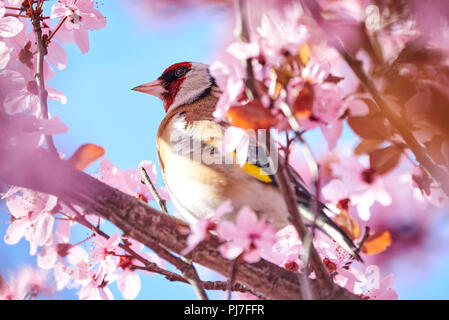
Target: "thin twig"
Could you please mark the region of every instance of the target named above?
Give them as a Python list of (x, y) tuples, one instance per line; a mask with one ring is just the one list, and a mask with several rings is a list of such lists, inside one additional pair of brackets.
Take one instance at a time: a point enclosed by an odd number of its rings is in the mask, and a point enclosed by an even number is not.
[(62, 26), (66, 20), (67, 18), (67, 16), (64, 17), (64, 18), (60, 20), (57, 26), (51, 33), (48, 37), (46, 41), (47, 41), (47, 44), (50, 43), (51, 40), (58, 31)]
[[(166, 270), (161, 268), (157, 272), (153, 269), (146, 266), (131, 265), (130, 268), (132, 269), (152, 272), (156, 272), (162, 275), (164, 275), (167, 280), (174, 282), (180, 282), (189, 284), (188, 280), (180, 275)], [(229, 290), (229, 281), (202, 281), (203, 287), (207, 290), (220, 290), (225, 291)], [(234, 283), (232, 286), (232, 291), (241, 292), (246, 292), (254, 294), (250, 289), (238, 283)]]
[(141, 182), (145, 184), (150, 190), (155, 200), (158, 204), (160, 208), (164, 213), (168, 214), (168, 211), (166, 205), (166, 201), (160, 197), (160, 196), (150, 178), (146, 170), (143, 166), (140, 166), (139, 171), (140, 169), (141, 177)]
[[(172, 264), (183, 273), (182, 279), (191, 284), (193, 287), (198, 297), (202, 300), (208, 300), (207, 295), (196, 271), (192, 264), (187, 263), (173, 255), (168, 251), (157, 245), (149, 246), (149, 247), (160, 256)], [(181, 281), (179, 275), (165, 270), (154, 263), (149, 261), (141, 256), (133, 250), (126, 244), (119, 243), (119, 247), (123, 249), (145, 265), (145, 270), (161, 274), (172, 280)], [(77, 215), (77, 222), (83, 225), (107, 239), (109, 239), (109, 236), (97, 227), (93, 226), (74, 206), (67, 202), (64, 203)]]
[[(236, 28), (235, 32), (236, 34), (242, 42), (250, 42), (250, 36), (247, 17), (246, 12), (246, 0), (236, 0), (235, 4), (237, 16), (236, 17)], [(252, 66), (252, 60), (253, 59), (249, 58), (241, 62), (246, 72), (245, 86), (246, 94), (249, 100), (258, 99), (259, 95), (255, 87), (254, 72)]]
[[(290, 107), (283, 100), (280, 104), (280, 108), (287, 120), (290, 126), (293, 130), (295, 134), (295, 138), (299, 141), (299, 145), (303, 154), (309, 169), (315, 190), (315, 197), (311, 204), (311, 209), (314, 214), (314, 220), (312, 224), (312, 234), (309, 234), (304, 240), (303, 246), (305, 250), (303, 260), (306, 266), (307, 265), (310, 257), (310, 246), (313, 245), (313, 238), (316, 225), (316, 220), (318, 217), (320, 188), (318, 164), (313, 154), (311, 149), (301, 134), (305, 131), (301, 129), (299, 123), (292, 113)], [(286, 89), (282, 89), (280, 94), (285, 101), (287, 97)], [(284, 156), (288, 164), (288, 153)]]
[(5, 12), (4, 17), (10, 17), (25, 18), (30, 18), (26, 15), (20, 14), (6, 13)]
[(302, 0), (310, 12), (313, 18), (322, 29), (328, 38), (330, 45), (335, 48), (347, 63), (357, 77), (364, 88), (372, 97), (378, 108), (384, 116), (398, 132), (406, 143), (408, 147), (414, 154), (416, 159), (433, 180), (439, 184), (447, 196), (449, 196), (449, 176), (444, 170), (437, 166), (421, 144), (415, 138), (408, 128), (401, 119), (397, 117), (382, 96), (373, 82), (369, 78), (363, 70), (361, 62), (349, 55), (343, 46), (342, 42), (335, 34), (321, 14), (321, 8), (315, 0)]
[(364, 234), (356, 250), (356, 251), (358, 254), (361, 250), (365, 242), (368, 238), (370, 235), (370, 230), (369, 226), (366, 226), (365, 229)]
[[(296, 229), (303, 244), (309, 243), (306, 257), (310, 256), (311, 264), (315, 271), (318, 280), (324, 288), (331, 288), (331, 280), (327, 271), (313, 245), (312, 239), (306, 240), (310, 237), (298, 209), (297, 201), (287, 175), (287, 170), (288, 164), (283, 164), (278, 166), (278, 170), (276, 174), (276, 179), (279, 185), (280, 190), (286, 202), (287, 207), (291, 217), (290, 221)], [(250, 38), (246, 12), (245, 0), (236, 0), (237, 20), (237, 30), (239, 38), (244, 42), (249, 42)], [(255, 88), (254, 72), (252, 68), (251, 59), (247, 59), (244, 64), (246, 71), (246, 79), (245, 84), (248, 98), (257, 98), (258, 94)], [(300, 132), (301, 131), (296, 121), (290, 125), (297, 133), (298, 139), (302, 139)], [(304, 286), (303, 289), (307, 291), (302, 293), (305, 298), (312, 298), (310, 286)], [(312, 169), (314, 162), (316, 168), (315, 175), (318, 176), (316, 163), (310, 151), (308, 160)], [(272, 155), (269, 155), (269, 161), (273, 162)], [(306, 264), (307, 266), (309, 258), (307, 258)], [(302, 279), (308, 282), (308, 279)], [(312, 174), (315, 172), (312, 170)]]
[[(44, 72), (44, 57), (47, 53), (47, 49), (46, 45), (43, 40), (41, 25), (40, 15), (33, 10), (31, 2), (29, 1), (32, 12), (32, 16), (31, 19), (36, 40), (37, 44), (37, 55), (36, 59), (37, 61), (35, 77), (38, 90), (40, 109), (41, 116), (45, 119), (49, 118), (47, 101), (48, 93), (45, 87)], [(47, 146), (52, 153), (57, 154), (57, 150), (54, 144), (53, 139), (51, 135), (45, 135)]]
[(330, 287), (331, 280), (327, 271), (318, 253), (314, 247), (310, 238), (311, 236), (306, 228), (299, 211), (297, 204), (297, 200), (290, 182), (287, 175), (286, 168), (287, 164), (280, 160), (278, 166), (278, 172), (276, 173), (276, 177), (280, 190), (284, 197), (290, 216), (290, 221), (295, 228), (303, 245), (309, 242), (308, 246), (310, 258), (307, 259), (311, 264), (316, 274), (317, 279), (322, 285), (323, 289)]
[(230, 272), (229, 277), (227, 281), (227, 295), (226, 300), (231, 300), (232, 296), (232, 289), (234, 285), (236, 275), (237, 271), (238, 263), (240, 260), (243, 254), (243, 253), (236, 258), (232, 261), (231, 269)]
[(15, 10), (22, 11), (22, 8), (13, 7), (9, 6), (6, 6), (3, 8), (11, 10)]

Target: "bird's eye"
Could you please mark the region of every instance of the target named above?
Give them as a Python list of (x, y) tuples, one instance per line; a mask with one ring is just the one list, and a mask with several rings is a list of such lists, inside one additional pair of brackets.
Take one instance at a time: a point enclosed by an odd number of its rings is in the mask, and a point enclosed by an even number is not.
[(184, 75), (187, 71), (187, 68), (183, 67), (180, 67), (175, 70), (175, 75), (176, 77), (180, 77)]

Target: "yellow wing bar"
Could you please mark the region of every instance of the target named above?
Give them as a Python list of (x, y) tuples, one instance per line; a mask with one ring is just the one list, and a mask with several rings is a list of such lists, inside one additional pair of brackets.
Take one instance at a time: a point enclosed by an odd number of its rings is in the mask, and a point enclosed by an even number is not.
[(246, 162), (241, 168), (243, 171), (261, 181), (265, 183), (271, 183), (272, 179), (268, 173), (258, 166), (257, 165)]

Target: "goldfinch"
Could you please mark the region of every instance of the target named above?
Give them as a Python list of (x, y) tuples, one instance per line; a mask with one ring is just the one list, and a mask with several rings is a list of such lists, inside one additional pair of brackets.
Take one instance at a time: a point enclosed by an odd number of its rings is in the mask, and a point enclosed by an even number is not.
[[(280, 229), (289, 224), (289, 214), (283, 197), (280, 192), (274, 176), (269, 167), (260, 165), (258, 161), (249, 161), (242, 166), (232, 161), (212, 161), (223, 158), (221, 147), (227, 124), (215, 121), (213, 114), (220, 92), (213, 77), (209, 74), (208, 65), (195, 62), (181, 62), (168, 67), (159, 78), (153, 81), (131, 89), (161, 98), (167, 114), (157, 130), (157, 152), (164, 180), (172, 201), (182, 217), (190, 223), (213, 214), (218, 206), (228, 199), (232, 201), (234, 213), (225, 216), (232, 219), (243, 206), (249, 206), (259, 217), (272, 223), (275, 228)], [(314, 224), (328, 235), (353, 256), (360, 260), (357, 248), (347, 234), (334, 223), (324, 212), (326, 208), (322, 203), (318, 204), (319, 213), (316, 218), (312, 208), (316, 202), (299, 175), (293, 168), (289, 167), (291, 181), (294, 187), (300, 212), (307, 224)], [(260, 153), (260, 149), (248, 154)]]

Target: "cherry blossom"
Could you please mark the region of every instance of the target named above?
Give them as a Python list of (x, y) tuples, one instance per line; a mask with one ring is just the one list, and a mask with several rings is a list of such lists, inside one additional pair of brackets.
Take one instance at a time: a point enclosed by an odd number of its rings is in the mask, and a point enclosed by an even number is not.
[(202, 241), (208, 239), (211, 230), (215, 230), (217, 226), (218, 219), (225, 215), (233, 211), (232, 205), (229, 199), (218, 206), (213, 216), (209, 217), (203, 218), (195, 222), (190, 224), (191, 232), (187, 240), (187, 246), (182, 252), (183, 256), (187, 254), (191, 251)]
[[(358, 0), (342, 1), (319, 0), (325, 22), (317, 20), (299, 3), (288, 1), (254, 1), (243, 2), (247, 5), (248, 37), (236, 37), (231, 26), (227, 25), (210, 69), (220, 95), (214, 115), (216, 121), (226, 125), (221, 153), (233, 157), (241, 167), (246, 163), (252, 142), (250, 133), (229, 118), (232, 110), (257, 104), (262, 115), (273, 121), (266, 126), (275, 140), (283, 141), (294, 133), (282, 107), (289, 106), (314, 153), (327, 143), (327, 149), (317, 164), (320, 169), (317, 183), (321, 188), (320, 200), (326, 203), (335, 222), (344, 215), (356, 225), (355, 243), (361, 241), (364, 229), (370, 235), (385, 232), (393, 238), (382, 253), (373, 255), (361, 248), (365, 265), (356, 261), (334, 241), (318, 230), (314, 230), (313, 245), (335, 284), (364, 299), (397, 299), (391, 272), (402, 271), (396, 262), (400, 258), (400, 267), (425, 265), (438, 250), (435, 224), (444, 219), (449, 200), (439, 179), (416, 152), (417, 147), (444, 174), (449, 166), (449, 149), (446, 107), (449, 101), (447, 67), (448, 41), (447, 4), (442, 0), (424, 5), (415, 0), (409, 2), (407, 8)], [(72, 206), (53, 196), (12, 185), (2, 196), (12, 217), (3, 240), (8, 244), (17, 244), (23, 238), (30, 243), (30, 255), (36, 255), (38, 270), (26, 267), (0, 286), (0, 299), (33, 299), (66, 289), (78, 289), (79, 299), (114, 299), (110, 287), (115, 281), (123, 299), (135, 299), (141, 291), (143, 277), (153, 273), (144, 269), (149, 261), (164, 269), (164, 261), (136, 240), (120, 235), (116, 227), (78, 206)], [(14, 163), (48, 147), (45, 138), (68, 131), (61, 118), (43, 112), (36, 81), (39, 49), (28, 12), (5, 7), (22, 7), (22, 0), (0, 1), (0, 174), (9, 170)], [(263, 258), (290, 271), (314, 279), (316, 274), (302, 261), (305, 249), (292, 225), (277, 231), (248, 207), (237, 211), (235, 221), (230, 220), (234, 213), (230, 199), (208, 216), (190, 224), (186, 247), (179, 253), (186, 255), (215, 233), (221, 239), (219, 251), (227, 260), (241, 259), (252, 264)], [(69, 60), (63, 45), (74, 42), (83, 54), (90, 50), (89, 31), (106, 27), (106, 20), (93, 0), (61, 0), (45, 6), (40, 25), (46, 50), (43, 59), (43, 80), (50, 99), (65, 103), (66, 96), (48, 83), (58, 71), (66, 68)], [(154, 185), (157, 180), (157, 164), (143, 160), (136, 169), (123, 169), (105, 158), (100, 164), (99, 180), (145, 202), (155, 200), (146, 184), (141, 183), (140, 168), (144, 167)], [(155, 17), (181, 9), (219, 6), (228, 18), (236, 13), (230, 2), (172, 0), (167, 11), (167, 1), (140, 1), (139, 16), (145, 16), (144, 7)], [(398, 126), (385, 115), (371, 87), (362, 84), (365, 76), (379, 92), (380, 97), (417, 141), (417, 145), (408, 142)], [(314, 180), (297, 148), (293, 147), (288, 160), (312, 189)], [(397, 158), (382, 158), (381, 164), (395, 163), (382, 172), (373, 159), (386, 145), (397, 149)], [(79, 241), (74, 239), (72, 228), (82, 225), (88, 233)], [(166, 188), (156, 187), (163, 200), (170, 200)], [(238, 294), (238, 298), (254, 298), (250, 293)]]
[[(130, 300), (135, 299), (140, 291), (141, 287), (141, 279), (139, 273), (151, 275), (152, 273), (144, 270), (138, 272), (130, 266), (138, 266), (143, 267), (145, 266), (143, 262), (135, 257), (130, 255), (124, 250), (123, 253), (119, 257), (119, 262), (118, 266), (123, 271), (117, 274), (117, 285), (124, 298)], [(164, 261), (155, 254), (151, 252), (143, 251), (144, 245), (133, 239), (127, 239), (127, 242), (132, 250), (148, 261), (153, 262), (161, 268), (165, 267)]]
[(118, 253), (118, 246), (121, 240), (121, 239), (117, 232), (116, 233), (109, 238), (110, 239), (105, 239), (103, 236), (97, 235), (95, 239), (96, 248), (92, 254), (92, 262), (98, 265), (97, 272), (95, 276), (97, 286), (105, 282), (110, 282), (111, 276), (114, 277), (118, 266), (118, 259), (115, 257)]
[(209, 69), (212, 75), (223, 92), (220, 96), (220, 98), (216, 105), (216, 109), (214, 113), (214, 117), (218, 120), (222, 120), (225, 118), (227, 110), (233, 105), (237, 102), (237, 100), (244, 91), (244, 85), (241, 80), (243, 76), (243, 72), (242, 67), (234, 62), (233, 64), (229, 64), (225, 62), (217, 61), (211, 65)]
[(1, 1), (0, 4), (0, 37), (12, 37), (18, 34), (23, 28), (23, 24), (20, 20), (15, 17), (7, 16), (5, 16), (6, 10), (5, 5), (3, 1)]
[(217, 233), (220, 238), (226, 242), (219, 248), (222, 255), (229, 259), (235, 259), (242, 254), (242, 259), (250, 263), (254, 263), (260, 260), (261, 254), (265, 251), (271, 249), (275, 239), (275, 231), (273, 227), (264, 221), (258, 221), (257, 215), (252, 210), (247, 207), (243, 207), (238, 214), (235, 223), (228, 221), (223, 221), (218, 224), (217, 229)]
[(4, 239), (7, 244), (15, 244), (24, 236), (30, 243), (30, 253), (35, 254), (38, 246), (43, 246), (50, 238), (53, 230), (54, 220), (52, 212), (57, 203), (57, 197), (40, 193), (23, 188), (16, 191), (16, 193), (7, 196), (6, 203), (14, 219), (8, 228)]
[(79, 299), (82, 300), (113, 300), (114, 298), (112, 293), (110, 289), (106, 286), (97, 286), (94, 281), (92, 281), (86, 285), (82, 287), (82, 288), (79, 292)]
[(0, 69), (4, 69), (7, 65), (9, 61), (10, 57), (10, 50), (5, 43), (5, 42), (0, 41)]
[(42, 270), (36, 269), (29, 266), (24, 267), (7, 282), (4, 282), (2, 286), (0, 286), (0, 300), (13, 300), (34, 299), (41, 296), (50, 296), (54, 292), (54, 288), (50, 285), (47, 273)]
[[(129, 169), (124, 171), (114, 165), (109, 160), (105, 159), (100, 162), (101, 174), (100, 179), (124, 192), (139, 198), (150, 200), (155, 200), (149, 188), (141, 182), (141, 176), (139, 170), (135, 169)], [(156, 168), (154, 164), (148, 161), (143, 161), (139, 166), (144, 166), (153, 184), (156, 182)], [(168, 200), (169, 198), (168, 192), (166, 191), (165, 187), (157, 188), (158, 193), (163, 199)]]
[[(0, 73), (0, 82), (5, 83), (5, 88), (9, 89), (7, 94), (3, 102), (3, 108), (6, 113), (13, 114), (24, 112), (25, 110), (29, 110), (36, 115), (38, 112), (40, 103), (39, 101), (37, 84), (30, 69), (22, 68), (23, 73), (11, 70), (7, 70)], [(59, 91), (47, 85), (48, 98), (52, 100), (56, 100), (64, 104), (66, 103), (66, 97)]]
[(283, 53), (287, 52), (292, 55), (297, 53), (300, 45), (306, 42), (309, 36), (307, 28), (299, 22), (303, 12), (301, 5), (295, 4), (288, 7), (284, 8), (282, 13), (271, 11), (268, 15), (264, 14), (257, 29), (257, 33), (262, 52), (274, 65), (280, 62), (280, 57)]
[(369, 168), (364, 168), (356, 158), (343, 158), (339, 161), (331, 164), (332, 174), (337, 180), (330, 182), (323, 187), (323, 194), (326, 199), (335, 202), (349, 197), (351, 201), (357, 208), (359, 215), (363, 220), (367, 221), (371, 217), (370, 208), (376, 201), (385, 206), (391, 205), (392, 200), (391, 196), (385, 190), (385, 186), (381, 177), (377, 176), (376, 172)]
[(106, 18), (98, 10), (94, 8), (94, 4), (93, 0), (59, 0), (57, 4), (53, 5), (50, 17), (53, 19), (58, 17), (65, 20), (63, 27), (57, 34), (57, 39), (64, 43), (75, 42), (83, 54), (89, 51), (89, 45), (88, 30), (97, 30), (106, 27)]

